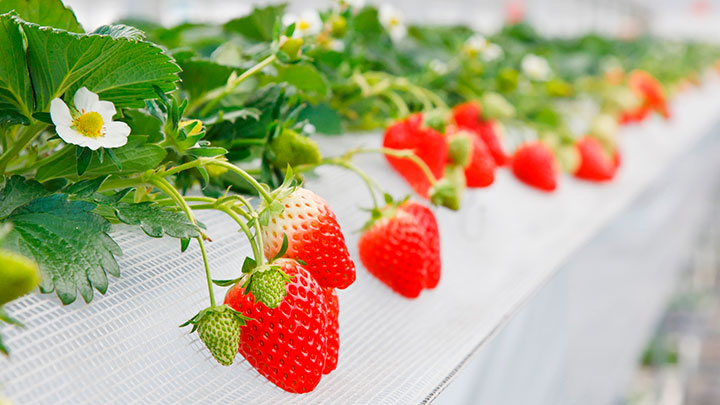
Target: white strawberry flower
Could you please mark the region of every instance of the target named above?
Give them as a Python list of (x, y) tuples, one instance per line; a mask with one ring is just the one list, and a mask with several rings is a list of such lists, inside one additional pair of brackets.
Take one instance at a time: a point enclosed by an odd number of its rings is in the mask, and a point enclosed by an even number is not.
[(429, 66), (430, 69), (437, 74), (442, 75), (446, 74), (449, 70), (448, 64), (438, 59), (434, 59), (430, 61)]
[(482, 52), (481, 55), (484, 61), (491, 62), (500, 58), (503, 56), (503, 51), (501, 47), (497, 44), (489, 43)]
[(489, 45), (488, 41), (483, 35), (479, 34), (474, 34), (465, 41), (464, 46), (464, 51), (471, 56), (477, 55), (486, 50)]
[(127, 144), (127, 138), (130, 133), (130, 128), (126, 123), (112, 120), (116, 110), (113, 103), (108, 101), (100, 101), (98, 95), (83, 87), (75, 93), (73, 100), (74, 107), (70, 108), (61, 98), (55, 98), (51, 101), (50, 110), (51, 118), (61, 139), (67, 143), (85, 147), (95, 150), (99, 148), (116, 148)]
[(295, 23), (295, 29), (292, 37), (303, 37), (317, 35), (322, 31), (323, 23), (318, 13), (312, 10), (308, 10), (303, 12), (298, 16), (291, 14), (284, 15), (282, 21), (285, 26), (289, 26), (290, 24)]
[(551, 73), (551, 69), (546, 59), (533, 54), (527, 54), (522, 58), (521, 66), (524, 73), (530, 78), (537, 81), (544, 81), (550, 78)]
[(392, 40), (396, 42), (401, 40), (407, 35), (407, 28), (404, 22), (404, 16), (399, 10), (390, 4), (381, 4), (379, 10), (379, 14), (378, 16), (379, 20), (388, 32)]

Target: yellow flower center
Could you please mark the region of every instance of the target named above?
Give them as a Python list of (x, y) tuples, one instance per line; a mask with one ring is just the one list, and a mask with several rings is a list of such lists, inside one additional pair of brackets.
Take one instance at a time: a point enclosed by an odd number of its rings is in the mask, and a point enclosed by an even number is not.
[(90, 112), (84, 113), (73, 120), (74, 127), (82, 134), (88, 137), (97, 138), (103, 135), (102, 130), (104, 122), (100, 114), (96, 112)]
[(299, 20), (297, 26), (299, 30), (304, 31), (308, 30), (311, 26), (311, 24), (306, 20)]
[(398, 26), (400, 23), (399, 18), (395, 17), (392, 17), (389, 21), (389, 25), (392, 27)]

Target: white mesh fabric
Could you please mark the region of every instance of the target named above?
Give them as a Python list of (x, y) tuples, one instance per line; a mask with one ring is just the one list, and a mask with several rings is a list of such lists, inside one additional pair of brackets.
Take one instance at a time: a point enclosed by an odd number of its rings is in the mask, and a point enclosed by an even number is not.
[[(26, 323), (26, 328), (3, 327), (2, 331), (12, 352), (11, 359), (0, 359), (0, 390), (20, 404), (49, 403), (362, 403), (418, 403), (433, 398), (478, 347), (497, 332), (522, 304), (550, 278), (565, 258), (626, 206), (641, 191), (680, 154), (704, 134), (720, 113), (720, 83), (715, 79), (701, 90), (679, 96), (674, 104), (674, 120), (666, 124), (656, 117), (642, 127), (627, 127), (621, 135), (623, 165), (615, 182), (601, 186), (581, 182), (565, 176), (557, 193), (547, 195), (519, 184), (507, 170), (500, 170), (493, 188), (468, 192), (461, 212), (437, 211), (442, 236), (443, 277), (437, 290), (424, 292), (418, 300), (407, 300), (393, 293), (368, 274), (358, 262), (357, 282), (339, 294), (341, 347), (338, 369), (324, 379), (314, 392), (304, 395), (288, 394), (265, 380), (239, 356), (229, 369), (215, 363), (196, 335), (177, 327), (208, 303), (201, 258), (195, 245), (180, 255), (178, 242), (170, 238), (155, 240), (120, 225), (113, 234), (126, 253), (120, 259), (122, 278), (112, 279), (106, 296), (97, 295), (91, 304), (77, 303), (64, 308), (54, 296), (33, 294), (8, 305), (8, 312)], [(357, 259), (357, 232), (368, 216), (357, 208), (370, 206), (363, 184), (353, 175), (335, 168), (321, 168), (319, 178), (310, 180), (307, 186), (326, 198), (335, 211), (347, 237), (351, 254)], [(235, 226), (220, 213), (198, 213), (214, 242), (207, 245), (214, 277), (223, 279), (238, 274), (243, 260), (250, 250)], [(378, 156), (365, 156), (357, 161), (398, 197), (409, 189)], [(376, 134), (327, 138), (327, 151), (340, 151), (358, 143), (377, 146), (381, 138)], [(220, 298), (224, 289), (215, 288)]]

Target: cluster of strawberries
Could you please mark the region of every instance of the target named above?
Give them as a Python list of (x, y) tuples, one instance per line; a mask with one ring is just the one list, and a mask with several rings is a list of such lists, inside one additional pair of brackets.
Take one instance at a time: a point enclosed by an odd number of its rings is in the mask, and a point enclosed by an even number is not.
[[(552, 192), (557, 188), (560, 170), (558, 156), (569, 151), (573, 161), (569, 170), (576, 178), (596, 182), (605, 182), (614, 179), (620, 164), (620, 154), (614, 142), (592, 133), (575, 140), (570, 148), (560, 147), (542, 139), (522, 143), (511, 155), (505, 151), (502, 141), (502, 125), (492, 118), (484, 116), (481, 103), (471, 101), (455, 106), (450, 122), (440, 131), (428, 125), (423, 125), (424, 117), (419, 113), (392, 124), (386, 129), (383, 145), (390, 149), (412, 149), (428, 166), (436, 177), (448, 176), (459, 167), (464, 171), (464, 186), (472, 188), (489, 187), (494, 181), (496, 168), (508, 165), (516, 177), (526, 184), (543, 191)], [(641, 102), (637, 109), (623, 112), (617, 120), (622, 124), (644, 119), (653, 110), (667, 118), (669, 115), (662, 86), (650, 75), (642, 71), (635, 71), (628, 76), (628, 85), (638, 96)], [(389, 164), (406, 179), (416, 192), (427, 197), (430, 186), (429, 180), (417, 166), (406, 160), (388, 156)]]
[[(239, 353), (266, 378), (284, 390), (295, 393), (309, 392), (315, 388), (324, 374), (328, 374), (337, 367), (339, 347), (339, 307), (336, 289), (345, 289), (356, 280), (355, 269), (335, 214), (320, 196), (304, 188), (296, 188), (276, 200), (284, 209), (273, 211), (262, 229), (264, 255), (282, 276), (272, 281), (261, 290), (237, 283), (226, 293), (225, 304), (245, 318), (239, 325)], [(371, 273), (394, 290), (407, 297), (417, 297), (423, 288), (435, 288), (440, 278), (440, 244), (437, 223), (431, 210), (419, 203), (404, 201), (397, 204), (391, 203), (373, 215), (360, 241), (360, 254), (362, 261)], [(280, 291), (281, 295), (274, 308), (254, 292)], [(254, 274), (253, 279), (271, 273), (267, 271)]]

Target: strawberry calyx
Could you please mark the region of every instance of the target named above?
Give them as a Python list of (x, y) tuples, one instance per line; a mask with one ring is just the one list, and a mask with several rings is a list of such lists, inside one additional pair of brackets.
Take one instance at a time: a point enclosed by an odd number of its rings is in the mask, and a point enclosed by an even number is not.
[(409, 195), (400, 200), (394, 200), (391, 195), (386, 193), (384, 196), (386, 205), (382, 207), (376, 207), (370, 210), (371, 217), (362, 227), (361, 231), (364, 232), (372, 228), (374, 224), (381, 220), (395, 217), (399, 208), (400, 207), (409, 201), (410, 196)]

